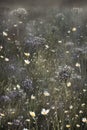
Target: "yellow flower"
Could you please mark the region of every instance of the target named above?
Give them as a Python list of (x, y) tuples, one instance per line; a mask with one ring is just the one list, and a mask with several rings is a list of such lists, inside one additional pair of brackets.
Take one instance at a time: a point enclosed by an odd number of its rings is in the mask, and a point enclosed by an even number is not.
[(68, 82), (67, 85), (67, 87), (70, 87), (71, 86), (71, 82)]
[(66, 126), (66, 128), (70, 128), (71, 127), (68, 123)]
[(32, 117), (34, 118), (36, 116), (35, 112), (29, 111), (31, 112), (29, 112)]
[(43, 108), (41, 112), (42, 115), (47, 115), (48, 114), (50, 110), (48, 108), (47, 110)]
[(28, 57), (30, 56), (30, 53), (25, 53), (24, 51), (24, 55)]

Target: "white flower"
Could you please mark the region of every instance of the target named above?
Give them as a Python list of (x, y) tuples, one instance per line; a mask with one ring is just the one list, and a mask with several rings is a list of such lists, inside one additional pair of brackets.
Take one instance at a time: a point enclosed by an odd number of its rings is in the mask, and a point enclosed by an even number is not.
[(78, 112), (81, 114), (84, 112), (81, 110)]
[(30, 122), (30, 119), (26, 119), (27, 122)]
[(0, 49), (4, 48), (2, 47), (4, 46), (0, 46)]
[(44, 93), (44, 96), (50, 96), (50, 93), (48, 91), (44, 91), (43, 95)]
[(4, 117), (6, 115), (4, 113), (0, 113), (0, 116)]
[(83, 117), (85, 118), (82, 118), (82, 122), (87, 123), (87, 118)]
[(68, 33), (72, 32), (70, 31), (69, 29)]
[(25, 53), (24, 51), (24, 55), (28, 57), (30, 56), (30, 53)]
[(4, 58), (6, 59), (4, 60), (8, 62), (10, 60), (8, 58)]
[(83, 89), (83, 92), (86, 92), (86, 89)]
[(31, 95), (31, 99), (34, 100), (35, 98), (35, 96), (33, 95)]
[(20, 21), (19, 20), (19, 24), (22, 24), (24, 22)]
[(70, 128), (71, 127), (68, 123), (66, 126), (66, 128)]
[(71, 86), (71, 82), (68, 82), (67, 85), (67, 87), (70, 87)]
[(71, 104), (69, 108), (72, 109), (73, 109), (73, 106)]
[(1, 55), (0, 58), (4, 59), (3, 58), (5, 57)]
[(58, 43), (62, 43), (62, 41), (58, 41)]
[(75, 124), (77, 125), (75, 126), (79, 128), (81, 126), (79, 124)]
[(18, 84), (17, 83), (17, 88), (20, 89), (20, 85)]
[(7, 32), (4, 32), (3, 30), (3, 36), (8, 36)]
[(8, 122), (8, 125), (12, 125), (13, 123), (12, 122)]
[(80, 67), (80, 64), (78, 63), (75, 64), (76, 67)]
[(85, 105), (85, 103), (82, 103), (81, 106), (84, 107)]
[(41, 112), (42, 115), (47, 115), (48, 114), (50, 110), (48, 108), (47, 110), (43, 108)]
[(76, 27), (73, 27), (72, 30), (74, 32), (77, 30)]
[(47, 45), (45, 45), (46, 49), (48, 49), (50, 47)]
[(29, 111), (31, 112), (29, 112), (32, 117), (34, 118), (36, 116), (35, 112)]
[(12, 26), (16, 27), (19, 25), (15, 24)]
[(27, 128), (23, 128), (23, 130), (29, 130)]
[(30, 61), (28, 60), (24, 60), (25, 64), (30, 64)]
[(6, 38), (10, 41), (12, 39), (8, 38)]

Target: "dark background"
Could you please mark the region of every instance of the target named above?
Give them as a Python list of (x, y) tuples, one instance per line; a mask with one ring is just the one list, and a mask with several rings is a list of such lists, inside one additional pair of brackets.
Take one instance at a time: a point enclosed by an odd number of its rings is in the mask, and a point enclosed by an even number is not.
[(86, 6), (87, 2), (87, 0), (0, 0), (0, 6), (4, 6), (2, 5), (7, 6), (18, 6), (16, 5), (23, 6), (29, 6), (27, 7), (32, 6), (42, 6), (44, 7), (53, 6), (65, 7), (69, 6), (67, 7), (77, 6), (75, 7), (82, 6)]

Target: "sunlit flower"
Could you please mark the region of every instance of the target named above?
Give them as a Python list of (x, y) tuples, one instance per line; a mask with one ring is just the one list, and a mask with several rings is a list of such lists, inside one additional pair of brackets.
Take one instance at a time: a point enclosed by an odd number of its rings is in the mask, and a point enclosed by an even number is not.
[(25, 56), (29, 57), (30, 55), (30, 53), (24, 53)]
[(8, 36), (7, 32), (4, 32), (3, 30), (3, 36)]
[(77, 30), (76, 27), (73, 27), (72, 30), (74, 32)]
[(35, 112), (29, 111), (31, 112), (29, 112), (32, 117), (34, 118), (36, 116)]
[(67, 123), (66, 128), (70, 128), (71, 127), (69, 123), (68, 125)]
[(72, 32), (70, 31), (69, 29), (68, 33)]
[(16, 27), (19, 25), (15, 24), (12, 26)]
[(75, 117), (79, 117), (80, 116), (76, 114)]
[(76, 63), (75, 65), (76, 67), (80, 67), (80, 63)]
[(81, 114), (84, 112), (81, 110), (78, 112)]
[(0, 113), (0, 116), (4, 117), (6, 115), (4, 113)]
[(83, 89), (83, 92), (86, 92), (86, 89)]
[(50, 47), (47, 45), (45, 45), (46, 49), (48, 49)]
[(24, 22), (20, 21), (19, 20), (19, 24), (22, 24)]
[(84, 107), (85, 105), (85, 103), (82, 103), (81, 106)]
[(55, 106), (50, 107), (54, 110), (55, 108)]
[(12, 125), (13, 123), (12, 122), (8, 122), (8, 125)]
[(5, 57), (1, 55), (0, 58), (4, 59), (3, 58)]
[(28, 60), (24, 60), (25, 64), (30, 64), (30, 61)]
[(4, 46), (0, 46), (0, 51), (3, 47)]
[(69, 51), (66, 51), (67, 54), (69, 54)]
[(63, 112), (65, 113), (65, 114), (69, 112), (67, 110)]
[(85, 118), (82, 118), (82, 122), (87, 123), (87, 118), (83, 117)]
[(68, 82), (67, 85), (67, 87), (70, 87), (71, 86), (71, 82)]
[(16, 87), (12, 88), (15, 90), (16, 90)]
[(31, 99), (34, 100), (35, 98), (35, 96), (33, 95), (31, 95)]
[(48, 91), (44, 91), (43, 95), (44, 93), (44, 96), (50, 96), (50, 93)]
[(23, 130), (29, 130), (27, 128), (23, 128)]
[(76, 124), (76, 127), (79, 128), (81, 126), (78, 124)]
[(10, 41), (12, 39), (8, 38), (6, 38)]
[(16, 87), (19, 89), (20, 89), (20, 85), (18, 83)]
[(4, 58), (6, 59), (4, 60), (8, 62), (10, 60), (8, 58)]
[(69, 108), (72, 109), (73, 109), (73, 106), (71, 104)]
[(26, 119), (25, 121), (30, 122), (30, 119)]
[(48, 114), (50, 110), (48, 108), (47, 110), (43, 108), (41, 112), (42, 115), (47, 115)]
[(58, 43), (62, 43), (62, 41), (58, 41)]

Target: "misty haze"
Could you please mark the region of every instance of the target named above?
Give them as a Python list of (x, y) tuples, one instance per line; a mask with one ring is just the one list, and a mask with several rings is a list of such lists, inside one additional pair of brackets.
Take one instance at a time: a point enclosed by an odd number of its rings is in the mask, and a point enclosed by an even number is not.
[(12, 0), (4, 0), (0, 2), (0, 130), (87, 130), (87, 16), (86, 1), (81, 2), (80, 0), (74, 1), (65, 0), (53, 1), (47, 0), (42, 1), (38, 0), (35, 1), (31, 0), (20, 1)]

